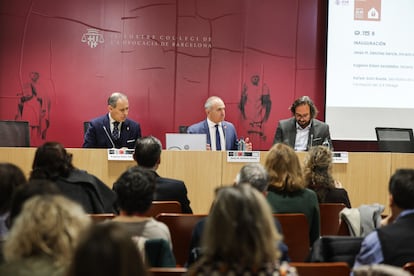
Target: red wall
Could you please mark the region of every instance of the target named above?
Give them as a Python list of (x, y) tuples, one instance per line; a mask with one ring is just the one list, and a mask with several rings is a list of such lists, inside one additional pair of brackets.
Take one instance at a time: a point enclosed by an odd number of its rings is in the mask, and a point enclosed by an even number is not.
[[(271, 146), (278, 120), (291, 116), (288, 108), (294, 99), (302, 95), (310, 95), (320, 109), (319, 118), (324, 119), (325, 29), (326, 2), (321, 0), (186, 0), (134, 1), (104, 0), (38, 1), (17, 0), (0, 2), (0, 120), (29, 120), (32, 126), (31, 144), (36, 147), (47, 140), (60, 141), (67, 147), (81, 147), (83, 139), (83, 122), (105, 113), (107, 96), (114, 91), (121, 91), (128, 95), (130, 102), (130, 118), (140, 121), (144, 135), (154, 135), (164, 141), (166, 132), (178, 132), (178, 125), (188, 125), (205, 118), (203, 105), (206, 98), (214, 94), (222, 97), (226, 104), (226, 119), (235, 123), (239, 136), (252, 138), (256, 150), (266, 150)], [(99, 40), (95, 48), (87, 44), (89, 27), (95, 29), (103, 40)], [(247, 97), (243, 113), (239, 108), (242, 95)], [(177, 47), (172, 46), (173, 37), (184, 45)]]

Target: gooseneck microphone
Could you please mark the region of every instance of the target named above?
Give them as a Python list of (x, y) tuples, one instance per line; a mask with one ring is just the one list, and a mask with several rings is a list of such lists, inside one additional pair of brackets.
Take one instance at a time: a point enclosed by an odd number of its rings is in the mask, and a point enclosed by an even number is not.
[(107, 130), (107, 129), (104, 125), (103, 128), (105, 132), (113, 147), (114, 148), (116, 148), (114, 143), (108, 131)]

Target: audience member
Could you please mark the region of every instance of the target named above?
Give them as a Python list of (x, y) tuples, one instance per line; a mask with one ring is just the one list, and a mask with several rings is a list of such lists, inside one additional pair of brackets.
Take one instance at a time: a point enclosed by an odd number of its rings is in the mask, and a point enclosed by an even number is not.
[(8, 233), (9, 229), (6, 222), (8, 221), (11, 206), (12, 198), (16, 189), (20, 186), (26, 184), (26, 178), (24, 174), (21, 169), (17, 166), (13, 164), (9, 163), (0, 163), (0, 243), (5, 240), (6, 234)]
[(132, 236), (143, 237), (147, 239), (156, 239), (160, 238), (168, 241), (171, 249), (172, 247), (171, 236), (168, 227), (164, 223), (157, 221), (151, 217), (147, 217), (144, 215), (151, 205), (155, 189), (155, 175), (147, 169), (136, 166), (129, 169), (120, 176), (114, 184), (113, 188), (117, 195), (117, 204), (120, 209), (119, 217), (118, 216), (112, 220), (124, 224)]
[(296, 151), (308, 151), (312, 146), (321, 145), (326, 145), (333, 149), (333, 147), (330, 135), (329, 126), (325, 123), (316, 119), (318, 111), (312, 100), (307, 96), (302, 96), (294, 101), (290, 108), (293, 117), (279, 121), (274, 140), (274, 144), (279, 143), (284, 143), (292, 147)]
[(79, 244), (75, 250), (73, 260), (69, 268), (68, 276), (89, 276), (93, 275), (106, 276), (143, 276), (148, 275), (148, 271), (136, 246), (129, 236), (127, 230), (120, 224), (112, 222), (93, 224), (90, 230), (81, 237)]
[(391, 211), (394, 218), (388, 225), (379, 228), (367, 235), (363, 240), (359, 254), (356, 257), (354, 269), (362, 265), (378, 264), (380, 263), (402, 267), (405, 263), (414, 261), (414, 200), (414, 169), (398, 169), (391, 177), (389, 183), (389, 202)]
[[(243, 166), (240, 170), (236, 177), (234, 185), (238, 185), (245, 184), (250, 185), (266, 196), (268, 187), (268, 175), (266, 169), (259, 163), (250, 163)], [(199, 220), (196, 224), (193, 230), (190, 245), (190, 255), (188, 261), (188, 265), (191, 265), (194, 261), (200, 257), (200, 242), (205, 225), (205, 223), (208, 217), (206, 217)], [(281, 254), (280, 261), (288, 261), (288, 249), (286, 244), (282, 240), (278, 245)], [(274, 218), (276, 228), (280, 234), (283, 234), (282, 228), (277, 218)]]
[(44, 196), (36, 196), (28, 200), (24, 205), (20, 214), (15, 220), (4, 246), (5, 263), (0, 267), (0, 275), (26, 276), (49, 275), (55, 276), (64, 275), (68, 266), (71, 261), (74, 249), (77, 243), (80, 232), (86, 229), (90, 224), (90, 220), (78, 204), (62, 196), (56, 196), (46, 195)]
[(141, 137), (141, 129), (139, 123), (127, 118), (129, 110), (129, 102), (127, 96), (118, 92), (114, 92), (108, 99), (108, 113), (92, 120), (90, 122), (84, 137), (83, 147), (86, 148), (133, 148), (137, 138)]
[(45, 179), (33, 179), (28, 181), (26, 185), (22, 185), (17, 188), (12, 198), (10, 209), (10, 214), (7, 223), (10, 229), (11, 228), (16, 217), (20, 214), (23, 207), (24, 203), (30, 199), (35, 196), (52, 195), (61, 195), (59, 188), (55, 184), (55, 183), (49, 180)]
[(310, 245), (320, 237), (320, 219), (318, 199), (314, 191), (306, 188), (299, 159), (293, 149), (285, 144), (279, 143), (272, 146), (266, 157), (265, 166), (269, 175), (269, 185), (267, 198), (275, 213), (304, 213), (309, 223), (309, 231)]
[(273, 217), (270, 208), (262, 194), (250, 186), (242, 184), (235, 186), (219, 188), (216, 192), (216, 197), (209, 215), (202, 238), (203, 256), (188, 269), (188, 275), (293, 275), (288, 271), (282, 271), (278, 261), (280, 253), (275, 245), (282, 239), (276, 230)]
[[(238, 150), (238, 138), (236, 130), (233, 124), (225, 120), (225, 105), (222, 99), (216, 96), (212, 96), (207, 99), (204, 106), (207, 117), (206, 120), (201, 121), (188, 127), (187, 133), (191, 133), (206, 134), (207, 138), (207, 150)], [(245, 150), (252, 150), (252, 145), (248, 137), (245, 140)], [(219, 139), (215, 138), (219, 136)]]
[(64, 195), (81, 204), (87, 213), (110, 213), (115, 212), (114, 208), (115, 196), (114, 192), (100, 180), (97, 177), (82, 170), (75, 168), (72, 163), (72, 154), (68, 153), (61, 143), (53, 142), (47, 142), (37, 148), (34, 159), (30, 179), (48, 179), (54, 182)]
[(187, 189), (184, 182), (182, 181), (169, 178), (160, 177), (156, 172), (161, 162), (162, 143), (156, 137), (150, 136), (138, 138), (135, 146), (135, 150), (133, 156), (138, 166), (151, 170), (156, 175), (156, 185), (153, 200), (162, 201), (172, 200), (180, 202), (183, 213), (193, 213), (190, 206), (190, 202), (187, 196)]
[(342, 184), (333, 178), (332, 173), (332, 153), (329, 148), (322, 146), (314, 146), (309, 151), (305, 158), (304, 167), (305, 182), (308, 188), (316, 192), (319, 203), (344, 203), (348, 209), (352, 207), (346, 190), (342, 188)]

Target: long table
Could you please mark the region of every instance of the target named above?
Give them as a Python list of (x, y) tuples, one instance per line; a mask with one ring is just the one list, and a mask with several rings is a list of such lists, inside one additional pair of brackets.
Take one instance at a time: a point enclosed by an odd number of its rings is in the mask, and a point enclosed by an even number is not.
[[(208, 213), (213, 199), (215, 188), (224, 185), (232, 184), (239, 170), (246, 163), (232, 162), (227, 162), (226, 152), (204, 151), (173, 151), (163, 150), (161, 157), (161, 163), (157, 172), (162, 176), (184, 180), (186, 184), (193, 211), (200, 214)], [(393, 172), (398, 168), (414, 168), (414, 154), (398, 153), (348, 152), (349, 163), (335, 163), (333, 169), (333, 176), (340, 181), (348, 192), (353, 207), (357, 207), (363, 204), (371, 204), (376, 203), (383, 204), (386, 208), (385, 212), (388, 213), (388, 181)], [(101, 179), (106, 184), (111, 187), (121, 173), (136, 163), (132, 161), (108, 161), (106, 149), (99, 149), (67, 148), (68, 152), (73, 153), (73, 162), (76, 167), (85, 170)], [(0, 147), (0, 162), (10, 162), (17, 165), (29, 176), (36, 148), (18, 148)], [(260, 154), (260, 162), (264, 164), (267, 152), (263, 150)], [(298, 156), (302, 161), (306, 153), (298, 152)]]

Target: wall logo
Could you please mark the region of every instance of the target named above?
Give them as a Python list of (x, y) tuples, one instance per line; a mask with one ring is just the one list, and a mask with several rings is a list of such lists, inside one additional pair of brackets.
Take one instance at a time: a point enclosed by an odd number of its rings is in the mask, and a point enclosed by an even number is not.
[(87, 28), (87, 33), (85, 33), (82, 35), (81, 42), (86, 43), (92, 48), (96, 48), (97, 47), (99, 43), (104, 43), (104, 39), (103, 34), (99, 33), (100, 32), (96, 29), (90, 28), (88, 30)]

